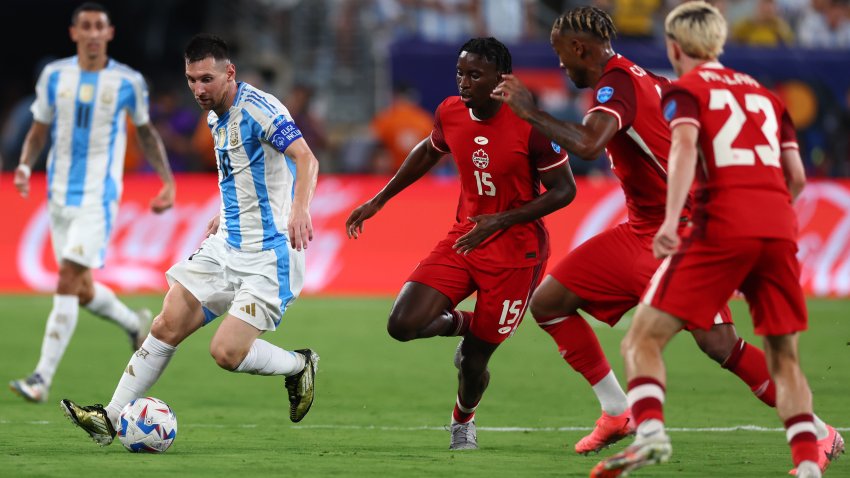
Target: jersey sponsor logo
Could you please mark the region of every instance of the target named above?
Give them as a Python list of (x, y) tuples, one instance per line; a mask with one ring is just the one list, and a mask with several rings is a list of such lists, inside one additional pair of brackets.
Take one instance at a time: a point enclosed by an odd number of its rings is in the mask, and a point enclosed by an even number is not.
[(239, 128), (238, 124), (234, 123), (230, 126), (229, 138), (229, 142), (230, 146), (236, 146), (239, 141), (239, 136), (238, 134)]
[(552, 140), (551, 145), (552, 149), (557, 153), (561, 153), (561, 149), (560, 145), (559, 145), (553, 141)]
[(89, 84), (84, 84), (80, 86), (79, 95), (79, 101), (83, 103), (89, 103), (93, 100), (94, 96), (94, 89), (93, 85)]
[(610, 100), (614, 93), (614, 89), (609, 86), (605, 86), (607, 87), (600, 88), (597, 92), (596, 98), (600, 103), (604, 103)]
[(480, 136), (478, 136), (474, 138), (474, 142), (479, 145), (487, 145), (489, 141), (486, 137)]
[(676, 100), (670, 100), (664, 108), (663, 115), (666, 121), (671, 121), (675, 115), (677, 108), (677, 104)]
[(472, 158), (474, 165), (480, 169), (485, 169), (489, 164), (489, 156), (483, 149), (479, 149), (473, 153)]

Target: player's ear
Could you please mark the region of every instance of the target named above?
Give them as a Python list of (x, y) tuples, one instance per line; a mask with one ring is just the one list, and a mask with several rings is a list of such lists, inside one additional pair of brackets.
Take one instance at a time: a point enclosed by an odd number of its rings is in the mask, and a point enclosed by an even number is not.
[(234, 79), (235, 77), (236, 72), (236, 68), (234, 64), (232, 63), (228, 63), (226, 69), (227, 80), (229, 81)]

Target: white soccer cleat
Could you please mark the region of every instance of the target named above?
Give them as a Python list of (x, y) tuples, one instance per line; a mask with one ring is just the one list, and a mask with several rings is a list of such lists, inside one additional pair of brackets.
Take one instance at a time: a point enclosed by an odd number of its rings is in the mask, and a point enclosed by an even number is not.
[(477, 432), (474, 420), (464, 423), (455, 423), (451, 424), (451, 435), (450, 450), (465, 450), (478, 449), (477, 440)]
[(634, 443), (621, 452), (599, 462), (592, 470), (590, 474), (591, 478), (613, 478), (627, 475), (632, 471), (647, 466), (667, 462), (672, 454), (672, 446), (669, 438), (664, 432), (654, 434), (651, 438), (637, 438)]
[(14, 380), (9, 383), (10, 390), (28, 401), (36, 403), (44, 403), (48, 397), (49, 388), (44, 382), (39, 373), (34, 373), (28, 377), (23, 379)]

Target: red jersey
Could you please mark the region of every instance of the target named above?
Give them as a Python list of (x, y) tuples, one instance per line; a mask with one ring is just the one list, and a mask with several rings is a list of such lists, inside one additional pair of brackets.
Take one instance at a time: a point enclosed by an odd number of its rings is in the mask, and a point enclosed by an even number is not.
[(644, 235), (653, 235), (664, 221), (666, 200), (667, 162), (670, 145), (670, 134), (668, 126), (662, 117), (660, 105), (661, 85), (668, 84), (668, 80), (643, 69), (618, 53), (608, 61), (596, 87), (593, 106), (587, 112), (601, 111), (615, 116), (620, 128), (606, 146), (606, 152), (611, 162), (612, 170), (619, 180), (625, 193), (628, 212), (628, 223), (634, 232)]
[[(429, 139), (438, 151), (452, 154), (457, 165), (461, 182), (461, 191), (455, 224), (449, 234), (459, 237), (473, 229), (474, 225), (467, 217), (503, 212), (522, 206), (540, 195), (540, 183), (539, 172), (557, 167), (567, 161), (566, 152), (522, 120), (505, 104), (493, 117), (483, 120), (476, 118), (457, 95), (443, 101), (436, 110), (434, 128)], [(528, 223), (517, 224), (496, 234), (470, 253), (467, 259), (483, 265), (512, 268), (529, 267), (540, 263), (549, 257), (549, 239), (542, 218)]]
[(701, 65), (664, 89), (663, 101), (664, 115), (672, 128), (685, 122), (699, 127), (700, 166), (697, 176), (696, 209), (694, 215), (695, 230), (714, 238), (751, 237), (797, 240), (797, 225), (780, 160), (781, 150), (798, 148), (794, 126), (781, 100), (750, 76), (727, 68), (716, 62)]

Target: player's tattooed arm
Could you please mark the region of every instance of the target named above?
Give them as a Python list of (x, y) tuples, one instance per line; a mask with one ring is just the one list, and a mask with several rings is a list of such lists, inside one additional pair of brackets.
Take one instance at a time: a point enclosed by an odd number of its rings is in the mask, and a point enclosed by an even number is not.
[(514, 75), (503, 75), (503, 81), (494, 90), (491, 97), (506, 104), (521, 118), (530, 124), (542, 134), (554, 141), (573, 155), (586, 160), (592, 161), (597, 159), (619, 128), (619, 123), (613, 115), (599, 111), (593, 112), (587, 115), (582, 124), (562, 121), (541, 110), (535, 105), (530, 91)]
[(163, 186), (159, 192), (152, 200), (150, 205), (154, 212), (160, 213), (168, 209), (173, 205), (175, 197), (175, 184), (173, 176), (162, 139), (154, 127), (149, 123), (137, 127), (139, 143), (147, 161), (152, 166), (159, 176), (163, 183)]
[(472, 231), (459, 238), (453, 246), (456, 252), (466, 255), (490, 237), (497, 233), (514, 225), (529, 222), (540, 218), (568, 205), (576, 196), (576, 185), (569, 164), (565, 162), (562, 166), (541, 172), (540, 178), (547, 191), (531, 201), (519, 207), (499, 213), (481, 215), (468, 218), (476, 224)]

